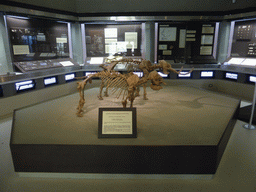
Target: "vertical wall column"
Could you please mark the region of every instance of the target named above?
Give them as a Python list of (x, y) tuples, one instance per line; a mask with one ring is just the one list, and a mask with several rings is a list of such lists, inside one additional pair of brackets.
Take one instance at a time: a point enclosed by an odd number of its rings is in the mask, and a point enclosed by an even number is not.
[(72, 46), (73, 58), (77, 63), (82, 64), (84, 63), (83, 58), (83, 51), (82, 38), (81, 27), (80, 23), (71, 23), (71, 30)]
[(224, 22), (220, 22), (219, 31), (218, 41), (217, 56), (217, 61), (218, 63), (222, 63), (226, 60), (228, 56), (229, 40), (230, 35), (231, 23), (227, 21), (222, 21)]
[(154, 57), (155, 45), (154, 41), (155, 43), (155, 23), (153, 22), (146, 22), (145, 25), (146, 30), (145, 31), (145, 44), (146, 42), (145, 49), (145, 59), (150, 60), (153, 64), (154, 62)]
[(8, 40), (8, 36), (5, 25), (5, 21), (4, 17), (2, 13), (0, 13), (0, 54), (0, 75), (6, 74), (8, 72), (13, 72), (13, 68), (11, 58), (10, 48)]

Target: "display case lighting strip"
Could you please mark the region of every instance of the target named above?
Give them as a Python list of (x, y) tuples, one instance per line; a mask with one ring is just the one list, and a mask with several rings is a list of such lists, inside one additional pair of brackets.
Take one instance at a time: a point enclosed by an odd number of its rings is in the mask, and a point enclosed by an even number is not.
[(165, 74), (161, 72), (158, 72), (158, 73), (161, 77), (166, 78), (168, 77), (168, 74)]
[(70, 73), (72, 74), (66, 74), (65, 76), (65, 80), (68, 81), (76, 79), (75, 78), (75, 73)]
[(238, 78), (238, 74), (234, 73), (229, 73), (227, 72), (225, 77), (228, 79), (232, 79), (237, 80)]
[(44, 82), (45, 87), (46, 85), (50, 85), (57, 84), (57, 78), (55, 77), (48, 77), (50, 78), (46, 78), (45, 77)]
[(85, 76), (92, 75), (92, 74), (96, 74), (98, 72), (85, 72)]
[(143, 72), (132, 72), (139, 77), (143, 77)]
[(20, 19), (29, 20), (30, 18), (29, 17), (25, 17), (12, 15), (7, 15), (8, 17), (13, 18)]
[(15, 85), (16, 91), (20, 91), (34, 88), (35, 85), (32, 80), (27, 80), (29, 81), (24, 81), (15, 83)]
[(212, 72), (214, 71), (201, 71), (201, 77), (203, 78), (207, 77), (208, 78), (212, 78), (214, 73)]
[(185, 72), (179, 72), (181, 73), (177, 76), (183, 78), (187, 78), (191, 77), (191, 73)]
[(256, 76), (249, 76), (249, 81), (255, 83), (256, 83)]

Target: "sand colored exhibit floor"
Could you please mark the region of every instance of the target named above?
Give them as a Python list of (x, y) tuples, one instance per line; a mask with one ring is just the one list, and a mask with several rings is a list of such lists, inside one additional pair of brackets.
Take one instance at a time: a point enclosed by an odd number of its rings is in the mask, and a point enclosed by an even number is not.
[[(113, 94), (109, 97), (104, 97), (104, 100), (98, 100), (97, 95), (100, 88), (90, 88), (85, 91), (86, 104), (84, 108), (85, 112), (83, 117), (76, 117), (76, 109), (79, 99), (79, 94), (77, 93), (32, 106), (20, 109), (15, 111), (12, 135), (12, 144), (57, 144), (80, 145), (153, 145), (159, 146), (170, 145), (217, 145), (236, 109), (239, 103), (239, 100), (215, 93), (187, 86), (172, 86), (168, 85), (159, 91), (154, 91), (147, 87), (149, 100), (143, 100), (142, 96), (136, 98), (134, 104), (137, 109), (137, 138), (121, 139), (98, 139), (98, 109), (101, 107), (121, 107), (121, 100), (115, 99)], [(141, 88), (141, 96), (143, 90)]]

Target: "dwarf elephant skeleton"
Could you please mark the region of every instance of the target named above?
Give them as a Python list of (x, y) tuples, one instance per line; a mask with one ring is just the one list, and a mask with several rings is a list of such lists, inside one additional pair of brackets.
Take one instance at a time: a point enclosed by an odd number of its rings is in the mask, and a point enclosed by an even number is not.
[(77, 111), (78, 109), (77, 113), (78, 117), (83, 115), (83, 108), (85, 103), (84, 92), (85, 87), (88, 82), (91, 83), (93, 77), (100, 77), (105, 84), (106, 88), (110, 88), (113, 90), (113, 94), (116, 93), (116, 97), (118, 98), (122, 97), (122, 103), (124, 109), (127, 105), (127, 101), (130, 101), (130, 105), (131, 109), (133, 107), (133, 103), (135, 99), (135, 90), (136, 92), (138, 86), (145, 83), (150, 80), (151, 80), (151, 88), (154, 90), (158, 90), (162, 88), (161, 84), (164, 83), (162, 78), (156, 71), (152, 71), (148, 77), (146, 78), (147, 77), (140, 78), (132, 72), (127, 74), (121, 74), (117, 72), (113, 72), (104, 71), (100, 72), (97, 72), (99, 73), (89, 75), (84, 81), (80, 82), (78, 82), (78, 88), (80, 96), (79, 105), (78, 103)]
[[(122, 74), (113, 70), (116, 65), (119, 61), (115, 61), (111, 63), (111, 64), (107, 66), (103, 66), (104, 70), (95, 74), (91, 74), (87, 76), (84, 80), (78, 83), (78, 88), (80, 96), (79, 104), (77, 108), (77, 115), (82, 117), (83, 111), (83, 107), (85, 103), (84, 92), (85, 87), (88, 82), (90, 83), (92, 82), (92, 78), (96, 77), (101, 78), (102, 82), (101, 85), (99, 98), (101, 99), (101, 95), (103, 87), (106, 87), (106, 89), (111, 88), (116, 95), (117, 98), (120, 98), (122, 95), (122, 104), (125, 109), (128, 100), (130, 102), (130, 106), (132, 109), (135, 98), (138, 94), (139, 86), (143, 85), (144, 89), (144, 99), (147, 99), (146, 94), (146, 85), (148, 81), (151, 81), (150, 89), (157, 90), (163, 89), (162, 88), (161, 84), (165, 84), (162, 77), (158, 73), (155, 69), (160, 69), (166, 74), (170, 71), (178, 74), (182, 71), (177, 71), (172, 68), (170, 64), (163, 60), (160, 61), (158, 65), (152, 65), (150, 61), (144, 60), (136, 63), (139, 70), (143, 71), (143, 77), (139, 79), (138, 75), (137, 75), (132, 72), (126, 74)], [(132, 60), (122, 60), (128, 62), (132, 62)], [(191, 73), (193, 69), (192, 70), (187, 73)]]

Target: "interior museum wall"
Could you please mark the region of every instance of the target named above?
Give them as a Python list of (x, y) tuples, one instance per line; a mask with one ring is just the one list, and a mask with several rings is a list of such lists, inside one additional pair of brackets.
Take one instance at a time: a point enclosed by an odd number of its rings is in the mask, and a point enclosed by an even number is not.
[(11, 0), (14, 2), (22, 3), (54, 9), (65, 11), (81, 13), (87, 13), (110, 12), (155, 12), (169, 12), (167, 11), (175, 12), (180, 11), (184, 12), (189, 11), (225, 11), (238, 9), (242, 9), (250, 7), (256, 7), (256, 0), (238, 0), (234, 3), (232, 3), (232, 0), (192, 0), (183, 0), (179, 1), (175, 0), (160, 0), (162, 1), (154, 0), (117, 0)]
[(76, 0), (77, 12), (80, 13), (87, 13), (110, 12), (177, 12), (182, 11), (180, 12), (195, 11), (225, 11), (237, 9), (242, 9), (250, 7), (256, 7), (256, 0), (236, 0), (236, 3), (232, 3), (232, 0), (203, 0), (205, 1), (199, 0), (183, 0), (179, 1), (175, 0), (160, 0), (162, 1), (156, 0), (128, 0), (130, 1), (122, 0)]
[[(13, 71), (11, 54), (8, 40), (8, 36), (5, 28), (4, 19), (3, 15), (0, 15), (0, 49), (1, 53), (0, 58), (0, 74), (2, 75)], [(220, 23), (218, 41), (219, 45), (217, 51), (218, 55), (217, 56), (217, 62), (222, 63), (226, 60), (228, 51), (230, 31), (230, 22), (224, 21)], [(72, 53), (74, 61), (80, 64), (84, 64), (83, 55), (83, 51), (81, 26), (80, 23), (71, 23)], [(153, 63), (154, 62), (155, 48), (155, 22), (146, 22), (145, 25), (145, 59), (149, 60)]]
[(44, 7), (47, 8), (55, 9), (59, 10), (72, 12), (76, 12), (76, 0), (11, 0), (14, 2), (13, 6), (14, 4), (15, 6), (15, 2), (27, 4), (31, 5)]

